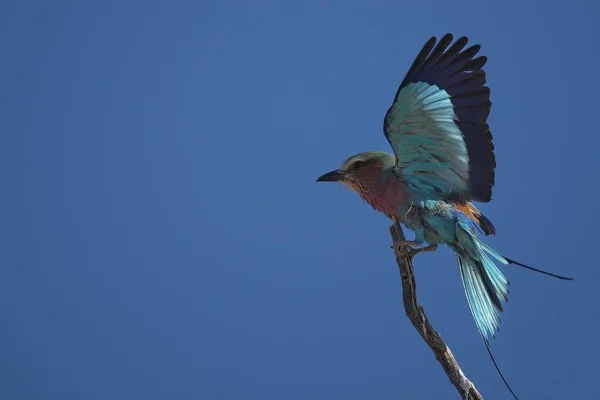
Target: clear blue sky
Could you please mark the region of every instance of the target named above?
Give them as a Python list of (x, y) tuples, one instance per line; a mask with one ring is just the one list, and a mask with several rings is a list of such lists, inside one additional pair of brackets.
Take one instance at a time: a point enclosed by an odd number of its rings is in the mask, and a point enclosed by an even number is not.
[[(252, 399), (452, 399), (458, 397), (431, 353), (403, 314), (398, 270), (391, 249), (387, 221), (341, 185), (315, 184), (315, 179), (358, 151), (389, 148), (382, 132), (382, 118), (415, 55), (430, 36), (453, 32), (483, 45), (493, 106), (490, 118), (498, 163), (493, 202), (480, 206), (499, 231), (486, 241), (511, 258), (576, 278), (568, 283), (511, 267), (503, 268), (513, 284), (499, 335), (492, 345), (500, 366), (522, 400), (588, 398), (597, 395), (598, 347), (593, 341), (600, 326), (598, 294), (598, 174), (599, 6), (592, 1), (547, 2), (533, 1), (335, 1), (272, 2), (260, 1), (141, 1), (8, 1), (1, 3), (0, 128), (0, 398), (9, 400)], [(432, 321), (486, 400), (510, 398), (482, 345), (466, 301), (453, 254), (446, 248), (415, 259), (420, 300)]]

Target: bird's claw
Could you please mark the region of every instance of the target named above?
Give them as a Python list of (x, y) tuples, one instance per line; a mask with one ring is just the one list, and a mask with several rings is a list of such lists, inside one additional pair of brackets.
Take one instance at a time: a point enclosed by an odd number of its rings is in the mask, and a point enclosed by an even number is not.
[(429, 252), (434, 251), (438, 248), (437, 244), (433, 244), (426, 246), (416, 248), (412, 246), (418, 246), (422, 244), (418, 242), (412, 241), (400, 241), (391, 246), (394, 250), (397, 257), (400, 258), (407, 256), (410, 258), (414, 257), (417, 254), (424, 252)]

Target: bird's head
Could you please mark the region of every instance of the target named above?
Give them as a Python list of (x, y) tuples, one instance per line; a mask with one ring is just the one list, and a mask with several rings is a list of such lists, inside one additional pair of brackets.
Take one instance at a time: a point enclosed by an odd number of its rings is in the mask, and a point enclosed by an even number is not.
[(388, 153), (371, 151), (357, 154), (345, 160), (339, 169), (326, 173), (318, 178), (316, 182), (339, 182), (360, 193), (362, 188), (365, 188), (381, 182), (383, 177), (382, 174), (383, 170), (393, 166), (394, 162), (394, 156)]

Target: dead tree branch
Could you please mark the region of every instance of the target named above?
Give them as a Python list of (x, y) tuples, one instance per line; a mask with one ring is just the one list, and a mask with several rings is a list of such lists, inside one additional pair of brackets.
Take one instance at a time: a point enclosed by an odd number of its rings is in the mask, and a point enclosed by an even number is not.
[[(405, 247), (404, 251), (397, 255), (396, 260), (400, 271), (403, 291), (403, 301), (406, 314), (417, 331), (433, 352), (436, 358), (459, 393), (462, 399), (469, 400), (484, 400), (473, 384), (473, 383), (466, 378), (452, 353), (450, 349), (431, 325), (424, 311), (423, 307), (418, 304), (416, 292), (416, 283), (413, 268), (411, 255), (407, 252)], [(390, 228), (390, 230), (394, 244), (400, 242), (405, 241), (405, 237), (398, 221), (394, 221), (394, 224)]]

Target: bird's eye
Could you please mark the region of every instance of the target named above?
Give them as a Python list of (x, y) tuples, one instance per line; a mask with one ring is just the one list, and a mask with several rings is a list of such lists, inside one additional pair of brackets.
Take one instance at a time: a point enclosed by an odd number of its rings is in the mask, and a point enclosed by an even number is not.
[(351, 165), (350, 169), (355, 171), (356, 170), (366, 165), (368, 163), (365, 161), (356, 161)]

